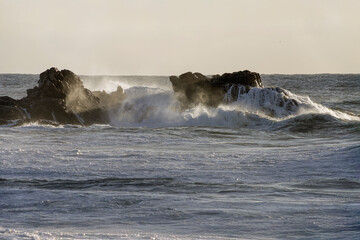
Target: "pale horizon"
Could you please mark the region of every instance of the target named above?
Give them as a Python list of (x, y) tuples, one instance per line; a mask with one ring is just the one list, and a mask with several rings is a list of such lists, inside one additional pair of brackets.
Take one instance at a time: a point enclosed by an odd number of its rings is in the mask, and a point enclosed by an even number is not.
[(51, 67), (70, 70), (79, 75), (178, 75), (186, 71), (200, 72), (206, 74), (218, 74), (248, 69), (263, 74), (285, 74), (360, 73), (360, 50), (358, 46), (360, 41), (360, 1), (353, 0), (301, 1), (276, 0), (272, 1), (262, 0), (222, 0), (175, 1), (155, 0), (108, 1), (88, 0), (62, 1), (52, 0), (17, 1), (0, 0), (0, 73), (13, 73), (38, 74)]

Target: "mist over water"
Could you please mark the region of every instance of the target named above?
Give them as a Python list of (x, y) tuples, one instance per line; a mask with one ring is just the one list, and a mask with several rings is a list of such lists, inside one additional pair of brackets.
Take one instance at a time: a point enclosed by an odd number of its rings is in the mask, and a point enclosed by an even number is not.
[[(110, 125), (94, 125), (87, 127), (68, 125), (53, 126), (34, 123), (16, 127), (0, 126), (0, 238), (5, 239), (357, 239), (360, 235), (360, 98), (360, 75), (262, 75), (263, 84), (270, 89), (255, 88), (233, 100), (226, 96), (223, 104), (216, 108), (199, 105), (189, 109), (182, 108), (172, 90), (171, 84), (167, 77), (141, 76), (83, 76), (84, 86), (92, 90), (115, 91), (119, 85), (125, 90), (126, 99), (110, 113), (111, 121)], [(0, 94), (20, 98), (25, 95), (25, 90), (37, 84), (38, 75), (0, 75)]]

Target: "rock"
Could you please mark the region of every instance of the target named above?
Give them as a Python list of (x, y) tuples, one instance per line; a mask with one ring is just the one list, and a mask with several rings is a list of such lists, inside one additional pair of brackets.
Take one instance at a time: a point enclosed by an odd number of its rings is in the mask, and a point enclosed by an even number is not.
[(10, 121), (19, 119), (22, 120), (26, 119), (26, 115), (24, 111), (18, 103), (17, 100), (13, 99), (10, 97), (6, 96), (2, 96), (1, 98), (0, 96), (0, 124), (6, 124)]
[(51, 68), (40, 74), (40, 78), (38, 82), (38, 86), (27, 90), (27, 96), (20, 100), (16, 100), (9, 97), (0, 97), (0, 124), (5, 124), (11, 120), (34, 121), (51, 123), (56, 124), (71, 124), (90, 125), (96, 123), (109, 123), (108, 110), (109, 102), (116, 99), (120, 101), (125, 97), (123, 91), (120, 87), (115, 93), (107, 94), (102, 94), (103, 102), (89, 90), (84, 87), (80, 78), (72, 72), (68, 70), (59, 70), (55, 68)]
[(183, 74), (178, 77), (174, 76), (170, 76), (170, 80), (174, 91), (183, 108), (188, 108), (200, 104), (208, 106), (215, 107), (222, 103), (226, 93), (231, 87), (236, 85), (238, 90), (238, 85), (243, 85), (246, 93), (252, 87), (263, 87), (260, 75), (257, 73), (246, 70), (232, 73), (226, 73), (222, 75), (215, 75), (210, 78), (205, 76), (200, 73), (194, 73), (188, 72)]
[(224, 86), (228, 84), (237, 84), (250, 87), (263, 87), (263, 86), (260, 75), (258, 73), (245, 70), (246, 71), (241, 71), (230, 73), (225, 73), (222, 75), (215, 75), (211, 80), (212, 84), (215, 86)]
[(54, 121), (63, 124), (82, 124), (77, 119), (74, 113), (68, 110), (65, 103), (64, 99), (61, 99), (45, 97), (40, 101), (36, 99), (32, 100), (26, 99), (29, 101), (26, 105), (30, 116), (30, 119), (34, 121), (45, 120)]
[(187, 73), (182, 74), (178, 77), (174, 76), (170, 76), (170, 81), (172, 82), (173, 88), (175, 92), (179, 90), (181, 90), (185, 88), (189, 85), (190, 85), (201, 82), (210, 82), (210, 78), (207, 77), (199, 73), (185, 72)]
[(59, 70), (55, 68), (51, 68), (40, 74), (40, 78), (37, 86), (32, 89), (27, 90), (27, 96), (19, 101), (22, 106), (29, 112), (32, 121), (45, 120), (54, 121), (63, 124), (75, 124), (88, 125), (96, 123), (105, 123), (109, 121), (105, 110), (100, 108), (100, 100), (92, 94), (92, 92), (84, 87), (81, 79), (72, 72), (68, 70)]

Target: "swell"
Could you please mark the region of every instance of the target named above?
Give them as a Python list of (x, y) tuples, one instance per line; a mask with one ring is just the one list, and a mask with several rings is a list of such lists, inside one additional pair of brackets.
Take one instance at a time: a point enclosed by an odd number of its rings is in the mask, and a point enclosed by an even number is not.
[(252, 186), (240, 182), (238, 183), (229, 184), (194, 182), (180, 181), (173, 178), (122, 178), (113, 177), (109, 178), (103, 178), (79, 180), (63, 179), (48, 180), (42, 179), (8, 179), (0, 178), (0, 187), (23, 188), (32, 188), (52, 190), (104, 190), (119, 191), (124, 190), (128, 191), (133, 188), (137, 191), (141, 190), (148, 191), (163, 191), (173, 193), (195, 193), (211, 191), (220, 193), (225, 192), (232, 192), (240, 189), (249, 190), (253, 188)]
[(296, 116), (286, 119), (279, 121), (274, 122), (271, 128), (274, 130), (287, 130), (291, 132), (302, 132), (304, 133), (318, 131), (327, 132), (333, 134), (337, 132), (342, 132), (343, 135), (345, 132), (350, 134), (358, 132), (360, 129), (360, 122), (355, 120), (351, 121), (342, 119), (341, 118), (337, 118), (330, 114), (320, 113), (307, 113), (300, 115)]
[(360, 189), (360, 182), (344, 178), (333, 178), (335, 179), (329, 178), (331, 179), (321, 179), (307, 180), (301, 183), (295, 184), (292, 186), (297, 188), (312, 189)]
[(88, 179), (82, 180), (60, 179), (53, 180), (37, 179), (32, 179), (28, 180), (24, 179), (0, 179), (0, 186), (6, 187), (27, 188), (37, 188), (53, 190), (70, 190), (93, 189), (98, 188), (109, 189), (113, 189), (132, 186), (133, 187), (149, 187), (165, 185), (174, 180), (171, 178), (117, 178), (108, 178)]
[(173, 178), (119, 178), (113, 177), (111, 178), (88, 179), (82, 180), (60, 179), (55, 180), (35, 179), (0, 179), (0, 187), (20, 189), (39, 189), (54, 190), (77, 191), (89, 190), (100, 191), (124, 191), (129, 192), (133, 191), (156, 192), (160, 192), (170, 194), (196, 194), (205, 193), (224, 194), (247, 193), (256, 193), (273, 194), (274, 192), (281, 193), (287, 193), (296, 192), (300, 189), (319, 190), (333, 189), (340, 190), (360, 190), (360, 182), (353, 179), (341, 178), (310, 179), (295, 183), (291, 182), (277, 183), (248, 183), (239, 181), (231, 183), (191, 182)]
[(173, 178), (119, 178), (113, 177), (111, 178), (85, 179), (85, 180), (58, 179), (54, 180), (36, 179), (0, 179), (0, 187), (7, 187), (25, 189), (31, 189), (64, 190), (74, 191), (79, 190), (116, 191), (129, 191), (133, 190), (138, 191), (163, 192), (175, 194), (192, 194), (212, 192), (215, 193), (250, 192), (265, 188), (264, 186), (256, 184), (248, 184), (243, 182), (229, 183), (225, 184), (221, 183), (197, 182), (187, 181), (183, 181)]

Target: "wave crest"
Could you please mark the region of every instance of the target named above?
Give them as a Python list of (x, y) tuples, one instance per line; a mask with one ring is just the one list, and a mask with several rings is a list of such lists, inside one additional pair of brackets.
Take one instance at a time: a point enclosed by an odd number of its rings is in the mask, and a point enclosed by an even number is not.
[[(268, 125), (281, 122), (288, 124), (294, 124), (303, 123), (307, 125), (318, 122), (322, 123), (336, 121), (360, 121), (359, 117), (333, 110), (312, 101), (309, 97), (296, 95), (285, 89), (279, 88), (252, 88), (247, 92), (240, 86), (235, 85), (229, 88), (224, 100), (223, 104), (217, 107), (207, 107), (200, 104), (189, 109), (183, 109), (177, 99), (173, 92), (158, 88), (138, 87), (133, 87), (125, 90), (127, 97), (120, 107), (110, 113), (111, 117), (111, 123), (116, 126), (159, 127), (182, 126), (211, 126), (232, 127)], [(233, 91), (237, 91), (236, 95)]]
[(321, 114), (330, 115), (336, 118), (344, 120), (355, 120), (360, 121), (359, 117), (338, 111), (332, 110), (320, 104), (314, 102), (307, 96), (303, 96), (297, 95), (285, 89), (277, 87), (275, 88), (252, 88), (248, 91), (246, 91), (245, 87), (241, 85), (233, 85), (228, 88), (228, 90), (224, 100), (228, 103), (236, 105), (243, 109), (261, 115), (265, 115), (275, 119), (281, 119), (294, 117), (305, 114)]

